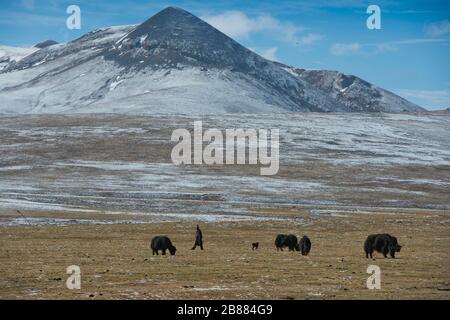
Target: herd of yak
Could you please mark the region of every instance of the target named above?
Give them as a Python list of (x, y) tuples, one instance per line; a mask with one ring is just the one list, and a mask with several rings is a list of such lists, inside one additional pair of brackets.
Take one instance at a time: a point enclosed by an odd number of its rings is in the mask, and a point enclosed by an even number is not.
[[(398, 243), (397, 238), (388, 234), (375, 234), (368, 236), (364, 244), (364, 250), (367, 258), (373, 258), (373, 251), (381, 252), (386, 259), (388, 254), (393, 258), (395, 258), (395, 253), (400, 251), (402, 246)], [(275, 240), (275, 245), (277, 249), (283, 251), (283, 248), (289, 248), (289, 251), (300, 251), (302, 255), (308, 255), (311, 249), (312, 244), (310, 239), (306, 236), (303, 236), (299, 242), (295, 235), (291, 235), (279, 234)], [(176, 247), (172, 243), (170, 239), (166, 236), (156, 236), (151, 241), (152, 254), (157, 256), (160, 249), (165, 256), (167, 249), (171, 255), (175, 255), (176, 251)], [(198, 224), (197, 226), (196, 235), (193, 249), (194, 251), (198, 245), (203, 251), (203, 236)], [(252, 243), (252, 250), (257, 250), (259, 246), (259, 242)]]

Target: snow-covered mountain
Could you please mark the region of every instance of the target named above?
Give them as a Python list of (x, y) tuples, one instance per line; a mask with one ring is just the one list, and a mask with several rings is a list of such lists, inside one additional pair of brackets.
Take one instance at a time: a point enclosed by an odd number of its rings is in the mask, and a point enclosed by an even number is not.
[(306, 111), (326, 112), (419, 111), (423, 109), (385, 90), (376, 87), (356, 77), (331, 71), (308, 71), (287, 66), (267, 60), (244, 47), (200, 19), (179, 8), (169, 7), (141, 24), (106, 28), (91, 32), (78, 39), (65, 44), (57, 44), (45, 47), (19, 60), (9, 61), (0, 73), (0, 113), (186, 113), (269, 112)]
[(373, 85), (353, 75), (345, 74), (337, 71), (323, 70), (308, 70), (296, 68), (286, 67), (287, 69), (296, 74), (302, 79), (319, 89), (331, 95), (337, 101), (353, 112), (367, 112), (388, 111), (393, 112), (416, 111), (420, 111), (421, 108), (404, 99), (393, 93)]
[(25, 57), (33, 53), (38, 50), (40, 49), (36, 47), (30, 48), (17, 47), (3, 46), (0, 45), (0, 71), (8, 66), (10, 63), (19, 61)]
[(35, 45), (34, 47), (41, 49), (44, 48), (54, 45), (58, 44), (59, 43), (53, 40), (46, 40), (44, 41), (43, 41)]

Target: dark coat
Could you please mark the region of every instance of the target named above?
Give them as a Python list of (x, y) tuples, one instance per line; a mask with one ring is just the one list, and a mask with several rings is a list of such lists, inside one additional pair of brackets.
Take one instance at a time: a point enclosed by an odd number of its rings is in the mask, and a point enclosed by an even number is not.
[(303, 236), (300, 241), (299, 243), (300, 251), (301, 249), (301, 254), (305, 256), (309, 254), (312, 245), (310, 240), (307, 236)]
[(175, 255), (176, 251), (176, 247), (172, 245), (172, 243), (170, 239), (166, 236), (156, 236), (151, 240), (151, 244), (152, 254), (154, 255), (158, 255), (158, 251), (162, 249), (162, 254), (165, 255), (166, 254), (166, 250), (170, 250), (169, 251), (171, 255)]
[(195, 241), (195, 245), (201, 246), (203, 243), (203, 239), (202, 232), (198, 226), (197, 227)]
[(277, 249), (277, 251), (279, 250), (283, 251), (283, 248), (288, 247), (290, 252), (291, 251), (300, 251), (299, 245), (298, 244), (298, 240), (296, 236), (291, 234), (292, 235), (288, 235), (280, 234), (276, 237), (275, 241), (275, 245)]
[(364, 244), (364, 250), (366, 254), (366, 258), (373, 258), (373, 251), (381, 252), (386, 259), (388, 252), (392, 258), (395, 258), (395, 253), (400, 251), (402, 246), (398, 242), (397, 238), (388, 234), (375, 234), (373, 235), (369, 235), (366, 240)]

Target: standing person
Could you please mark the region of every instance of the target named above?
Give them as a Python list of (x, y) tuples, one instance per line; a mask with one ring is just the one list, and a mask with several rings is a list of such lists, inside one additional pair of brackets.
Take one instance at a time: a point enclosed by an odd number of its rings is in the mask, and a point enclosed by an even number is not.
[(199, 225), (197, 225), (196, 235), (195, 242), (195, 243), (192, 249), (190, 250), (195, 250), (197, 246), (200, 246), (201, 250), (203, 250), (203, 239), (202, 232), (199, 227)]

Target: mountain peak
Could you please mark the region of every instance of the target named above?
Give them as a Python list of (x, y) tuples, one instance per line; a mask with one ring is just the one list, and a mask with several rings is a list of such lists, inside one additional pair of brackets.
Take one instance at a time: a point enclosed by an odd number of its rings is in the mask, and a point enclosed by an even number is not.
[(144, 22), (135, 29), (127, 38), (134, 38), (139, 36), (148, 35), (157, 36), (159, 31), (168, 32), (168, 35), (176, 35), (175, 31), (182, 32), (188, 32), (197, 31), (202, 28), (212, 28), (199, 18), (180, 8), (176, 7), (167, 7)]
[(206, 68), (235, 69), (242, 70), (248, 68), (249, 62), (253, 67), (257, 63), (268, 64), (265, 60), (260, 57), (199, 18), (184, 10), (176, 7), (167, 7), (138, 26), (134, 30), (124, 37), (105, 55), (106, 59), (113, 60), (126, 67), (164, 67), (171, 68), (181, 66), (197, 66)]
[(160, 13), (182, 13), (190, 15), (192, 15), (192, 14), (185, 10), (179, 7), (175, 6), (169, 6), (159, 12)]
[(34, 46), (35, 47), (40, 49), (48, 47), (59, 43), (53, 40), (46, 40), (44, 41), (43, 41), (39, 43)]

